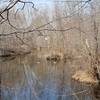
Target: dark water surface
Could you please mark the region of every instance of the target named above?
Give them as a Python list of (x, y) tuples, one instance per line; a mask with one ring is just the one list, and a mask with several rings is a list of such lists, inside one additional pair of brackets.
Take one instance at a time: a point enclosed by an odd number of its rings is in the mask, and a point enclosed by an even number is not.
[(0, 100), (100, 100), (100, 86), (98, 85), (94, 86), (87, 84), (79, 83), (71, 79), (71, 75), (73, 74), (73, 70), (70, 63), (63, 63), (63, 61), (57, 62), (59, 63), (47, 62), (46, 60), (40, 59), (34, 59), (34, 57), (30, 56), (32, 57), (27, 56), (29, 57), (18, 57), (15, 59), (7, 61), (4, 58), (0, 63)]

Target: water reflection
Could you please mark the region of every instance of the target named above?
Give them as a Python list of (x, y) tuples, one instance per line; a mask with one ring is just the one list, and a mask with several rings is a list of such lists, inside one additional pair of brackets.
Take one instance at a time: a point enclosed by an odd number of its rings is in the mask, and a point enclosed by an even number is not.
[[(44, 59), (37, 59), (31, 56), (27, 57), (19, 57), (13, 60), (9, 61), (1, 62), (0, 66), (1, 80), (1, 100), (97, 100), (94, 98), (96, 97), (97, 98), (98, 96), (93, 97), (92, 92), (93, 88), (94, 90), (94, 95), (100, 93), (100, 92), (95, 91), (98, 88), (100, 88), (100, 87), (91, 88), (91, 86), (84, 84), (76, 82), (75, 81), (71, 79), (72, 70), (71, 65), (70, 63), (63, 63), (62, 61), (56, 64), (48, 62)], [(37, 63), (38, 62), (40, 63)]]

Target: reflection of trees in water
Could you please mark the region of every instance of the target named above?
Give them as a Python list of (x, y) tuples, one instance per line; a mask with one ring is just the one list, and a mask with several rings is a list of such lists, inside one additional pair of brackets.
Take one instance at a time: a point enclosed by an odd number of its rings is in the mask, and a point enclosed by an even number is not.
[(63, 63), (64, 62), (59, 62), (59, 63), (54, 65), (55, 69), (53, 71), (54, 76), (51, 77), (51, 80), (55, 79), (54, 80), (55, 83), (52, 84), (55, 84), (56, 91), (55, 89), (53, 90), (57, 93), (55, 94), (57, 98), (55, 99), (58, 100), (67, 100), (67, 99), (71, 100), (73, 98), (67, 94), (70, 94), (71, 91), (69, 83), (70, 84), (69, 79), (70, 81), (70, 79), (69, 75), (70, 77), (69, 73), (70, 75), (70, 70), (67, 64)]
[[(17, 79), (16, 83), (18, 82), (17, 87), (14, 87), (15, 85), (12, 87), (14, 88), (13, 90), (9, 89), (7, 90), (9, 94), (7, 94), (7, 97), (9, 98), (11, 96), (12, 98), (14, 97), (19, 98), (16, 100), (35, 100), (32, 98), (36, 97), (37, 100), (77, 100), (78, 97), (79, 99), (80, 100), (87, 100), (87, 98), (89, 98), (88, 100), (96, 100), (91, 98), (90, 94), (87, 94), (87, 91), (83, 91), (85, 90), (92, 91), (83, 84), (79, 84), (78, 82), (72, 81), (71, 82), (70, 73), (71, 69), (68, 67), (71, 65), (66, 64), (62, 62), (61, 62), (54, 64), (49, 63), (44, 61), (40, 61), (40, 63), (33, 62), (33, 59), (30, 63), (30, 61), (27, 61), (24, 65), (23, 63), (18, 61), (13, 61), (9, 63), (11, 64), (0, 64), (1, 67), (5, 69), (6, 69), (6, 67), (12, 68), (11, 72), (14, 72), (10, 75), (17, 74), (18, 77), (21, 81), (17, 81), (19, 80), (16, 78)], [(96, 91), (99, 87), (100, 90), (100, 87), (99, 86), (94, 88), (94, 94), (98, 94), (98, 96), (100, 92)], [(23, 79), (25, 84), (23, 85), (20, 84), (21, 82)], [(21, 75), (20, 78), (18, 75), (19, 74), (18, 71), (20, 71)], [(15, 73), (15, 69), (19, 69), (21, 70), (16, 71), (17, 73)], [(13, 99), (3, 99), (4, 100), (15, 100)], [(39, 83), (39, 82), (42, 82), (41, 87)], [(15, 80), (13, 78), (15, 77), (12, 77), (12, 78), (14, 82)], [(77, 97), (75, 97), (75, 92), (76, 94)], [(7, 71), (11, 71), (9, 70), (7, 69)], [(29, 60), (29, 59), (30, 58), (26, 59)], [(9, 76), (8, 79), (9, 81)], [(21, 85), (20, 87), (18, 86)], [(5, 73), (4, 75), (6, 75)], [(39, 77), (39, 81), (38, 79)], [(21, 99), (20, 97), (21, 95)], [(26, 99), (25, 97), (26, 95)], [(22, 73), (23, 72), (25, 73)]]
[(71, 81), (71, 78), (69, 74), (71, 74), (70, 72), (70, 68), (67, 68), (70, 66), (67, 64), (65, 64), (61, 62), (58, 63), (60, 64), (45, 64), (47, 65), (44, 65), (48, 67), (46, 79), (47, 80), (45, 85), (44, 83), (43, 86), (44, 87), (41, 93), (40, 97), (42, 97), (42, 99), (40, 100), (88, 100), (86, 99), (91, 100), (96, 100), (91, 98), (94, 98), (92, 97), (90, 91), (91, 91), (89, 86), (86, 86), (86, 84), (79, 83), (74, 81), (75, 80)]
[(59, 97), (58, 95), (58, 100), (62, 100), (63, 98), (64, 91), (65, 81), (65, 67), (66, 66), (62, 65), (61, 74), (61, 78), (58, 80), (60, 81), (59, 84), (59, 88), (58, 92), (61, 92), (59, 93), (60, 95)]
[(1, 76), (1, 72), (0, 75), (0, 100), (1, 100), (1, 83), (2, 85), (1, 79), (2, 81)]
[(15, 87), (14, 86), (23, 84), (25, 76), (24, 78), (24, 76), (23, 67), (20, 66), (22, 65), (15, 61), (13, 62), (9, 62), (11, 63), (5, 62), (0, 64), (0, 69), (2, 70), (0, 70), (2, 77), (2, 81), (1, 79), (2, 83), (1, 86), (11, 87)]
[[(75, 96), (78, 96), (76, 97), (80, 100), (87, 100), (88, 97), (88, 100), (95, 100), (91, 98), (93, 97), (89, 94), (91, 94), (90, 91), (91, 91), (89, 86), (85, 86), (87, 85), (83, 83), (79, 83), (76, 81), (72, 80), (71, 83), (71, 88), (73, 91), (72, 95), (76, 98)], [(75, 100), (76, 100), (76, 99), (75, 98)]]
[[(36, 97), (37, 98), (36, 94), (35, 87), (37, 88), (39, 86), (35, 86), (39, 84), (36, 83), (36, 78), (34, 72), (30, 69), (30, 65), (29, 64), (27, 65), (22, 64), (22, 63), (19, 58), (17, 59), (16, 59), (10, 62), (5, 62), (0, 64), (0, 75), (1, 73), (2, 75), (2, 81), (0, 78), (0, 96), (1, 96), (0, 100), (27, 100), (31, 99), (29, 100), (33, 99), (32, 100)], [(1, 78), (1, 75), (0, 76)]]

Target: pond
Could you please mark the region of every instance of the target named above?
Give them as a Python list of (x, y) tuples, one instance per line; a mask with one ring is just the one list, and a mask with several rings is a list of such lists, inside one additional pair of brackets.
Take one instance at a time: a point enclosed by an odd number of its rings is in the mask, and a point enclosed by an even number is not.
[(44, 59), (38, 59), (31, 56), (27, 56), (25, 57), (21, 56), (14, 59), (12, 57), (9, 61), (8, 58), (6, 61), (5, 59), (1, 60), (0, 65), (0, 100), (100, 100), (100, 86), (98, 85), (93, 86), (93, 85), (86, 84), (82, 83), (78, 83), (78, 82), (73, 80), (71, 77), (73, 73), (73, 70), (70, 63), (69, 62), (63, 63), (65, 62), (61, 61), (57, 63), (53, 62), (49, 62)]

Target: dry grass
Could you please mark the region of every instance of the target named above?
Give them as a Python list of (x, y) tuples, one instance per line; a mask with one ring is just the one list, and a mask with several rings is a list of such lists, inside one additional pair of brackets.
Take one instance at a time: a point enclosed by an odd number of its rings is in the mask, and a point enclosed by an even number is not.
[(89, 83), (91, 84), (98, 83), (98, 80), (97, 79), (93, 77), (94, 76), (89, 73), (90, 72), (80, 70), (79, 71), (75, 71), (77, 72), (71, 77), (74, 79), (80, 82)]

